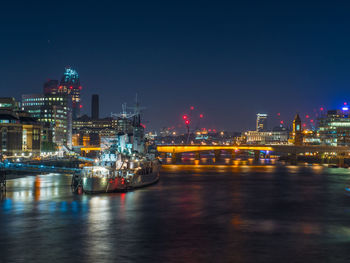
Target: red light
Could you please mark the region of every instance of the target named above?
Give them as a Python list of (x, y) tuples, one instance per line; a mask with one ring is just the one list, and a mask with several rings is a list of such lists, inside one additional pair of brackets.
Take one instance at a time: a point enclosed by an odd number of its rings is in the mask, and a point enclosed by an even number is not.
[(190, 123), (190, 122), (187, 118), (185, 121), (186, 126), (187, 125), (191, 124)]
[(59, 89), (62, 89), (62, 86), (59, 86)]
[(315, 120), (311, 119), (310, 122), (313, 123), (313, 121)]
[(278, 113), (277, 112), (277, 116), (280, 116), (282, 114)]
[(210, 132), (211, 132), (211, 129), (207, 130)]
[(84, 107), (82, 106), (84, 105), (80, 105), (80, 108)]
[(200, 114), (199, 117), (202, 118), (204, 117), (203, 114)]
[(285, 122), (282, 120), (281, 119), (280, 124), (283, 124)]
[(82, 90), (82, 86), (79, 86), (79, 90)]
[(213, 132), (216, 132), (216, 129), (213, 129)]
[(305, 127), (306, 127), (306, 126), (305, 122), (302, 126)]
[(183, 118), (185, 120), (189, 117), (187, 115), (183, 115), (182, 119)]
[(306, 115), (306, 118), (309, 118), (309, 115)]
[(141, 126), (145, 129), (146, 129), (146, 125), (145, 125), (141, 123), (140, 122), (140, 126)]
[(344, 105), (347, 105), (347, 102), (344, 102)]
[(320, 111), (323, 111), (325, 109), (322, 107), (321, 106)]
[(194, 106), (192, 106), (191, 105), (190, 110), (194, 110)]
[(70, 86), (70, 89), (73, 89), (73, 86)]

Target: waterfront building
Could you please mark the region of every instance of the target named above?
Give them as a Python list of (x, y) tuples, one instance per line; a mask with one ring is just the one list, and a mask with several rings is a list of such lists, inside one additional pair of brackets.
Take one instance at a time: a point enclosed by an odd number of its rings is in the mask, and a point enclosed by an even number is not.
[(40, 123), (28, 113), (19, 110), (19, 103), (13, 98), (0, 98), (0, 151), (2, 157), (6, 156), (10, 157), (19, 156), (36, 156), (40, 155), (41, 140), (40, 136), (42, 127)]
[(329, 110), (326, 115), (321, 117), (319, 120), (319, 133), (321, 144), (327, 145), (338, 146), (350, 146), (350, 125), (349, 110), (348, 106), (344, 106), (339, 110)]
[(16, 101), (15, 98), (11, 97), (2, 97), (4, 98), (0, 98), (0, 110), (3, 111), (15, 111), (19, 110), (19, 102)]
[(320, 135), (318, 131), (312, 130), (304, 130), (303, 133), (303, 145), (319, 145), (321, 144)]
[(277, 131), (264, 131), (266, 132), (260, 131), (249, 131), (245, 132), (245, 143), (250, 144), (263, 144), (261, 145), (270, 144), (287, 144), (288, 142), (288, 134), (289, 134), (287, 130), (283, 130), (279, 131), (275, 130)]
[(41, 136), (42, 124), (36, 119), (32, 117), (31, 116), (28, 112), (23, 111), (19, 111), (18, 114), (20, 122), (22, 125), (22, 154), (20, 155), (36, 156), (40, 156), (41, 144)]
[(256, 125), (256, 131), (261, 132), (266, 131), (267, 129), (267, 119), (268, 115), (266, 114), (259, 113), (257, 114)]
[(69, 95), (71, 99), (72, 111), (72, 115), (73, 121), (81, 116), (80, 112), (82, 107), (81, 100), (81, 92), (82, 88), (80, 84), (80, 81), (79, 76), (76, 70), (75, 70), (70, 67), (66, 67), (58, 88), (58, 92), (62, 94)]

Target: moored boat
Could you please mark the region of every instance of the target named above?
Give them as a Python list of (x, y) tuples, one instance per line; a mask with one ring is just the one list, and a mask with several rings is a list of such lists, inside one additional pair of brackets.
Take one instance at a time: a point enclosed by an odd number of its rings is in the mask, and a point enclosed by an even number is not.
[(81, 174), (73, 177), (73, 186), (76, 191), (81, 190), (86, 193), (98, 193), (107, 192), (126, 191), (132, 189), (143, 187), (156, 183), (159, 179), (159, 171), (161, 166), (160, 162), (154, 155), (147, 152), (146, 141), (144, 137), (144, 128), (140, 120), (140, 114), (137, 106), (134, 114), (127, 114), (123, 106), (123, 113), (118, 116), (118, 122), (123, 128), (117, 135), (111, 146), (104, 150), (100, 155), (93, 166), (88, 166), (83, 168)]

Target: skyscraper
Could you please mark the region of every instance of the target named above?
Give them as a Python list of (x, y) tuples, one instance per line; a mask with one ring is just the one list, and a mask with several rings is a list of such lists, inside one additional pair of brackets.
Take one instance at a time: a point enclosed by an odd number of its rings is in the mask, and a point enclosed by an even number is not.
[(91, 109), (91, 117), (94, 121), (95, 120), (99, 119), (99, 96), (97, 94), (93, 94), (92, 96)]
[(266, 131), (267, 127), (267, 119), (268, 115), (267, 114), (263, 114), (259, 113), (257, 114), (256, 127), (256, 131)]
[(71, 97), (72, 105), (72, 119), (76, 119), (81, 116), (80, 111), (82, 107), (80, 94), (82, 87), (80, 86), (80, 82), (78, 73), (73, 69), (70, 67), (66, 67), (65, 70), (64, 74), (62, 77), (58, 90), (59, 93), (63, 93), (68, 95)]

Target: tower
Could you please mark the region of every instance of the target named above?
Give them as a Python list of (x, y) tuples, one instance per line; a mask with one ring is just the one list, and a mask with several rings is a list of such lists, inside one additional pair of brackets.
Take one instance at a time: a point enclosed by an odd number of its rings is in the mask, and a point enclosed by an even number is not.
[(80, 95), (82, 87), (80, 85), (80, 81), (79, 76), (76, 70), (75, 70), (70, 67), (66, 67), (63, 75), (59, 85), (58, 92), (66, 94), (70, 96), (71, 97), (72, 105), (72, 119), (76, 119), (81, 116), (80, 115), (80, 111), (82, 107), (81, 100), (81, 95)]
[(301, 120), (299, 114), (296, 114), (296, 115), (293, 121), (293, 129), (292, 133), (293, 143), (295, 145), (299, 145), (299, 146), (303, 144), (303, 140), (302, 127), (301, 129), (302, 125)]
[(97, 94), (93, 94), (92, 96), (91, 107), (91, 117), (94, 121), (95, 120), (99, 119), (99, 96)]

